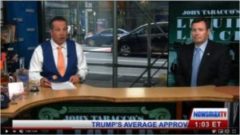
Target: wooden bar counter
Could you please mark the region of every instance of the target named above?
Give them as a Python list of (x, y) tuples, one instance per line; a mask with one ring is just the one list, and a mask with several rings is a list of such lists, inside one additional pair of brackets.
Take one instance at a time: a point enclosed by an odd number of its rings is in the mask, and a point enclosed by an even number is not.
[[(132, 102), (136, 103), (159, 102), (173, 102), (180, 103), (186, 101), (210, 101), (231, 102), (239, 99), (239, 86), (231, 86), (221, 87), (209, 86), (190, 88), (192, 87), (159, 87), (145, 88), (141, 87), (137, 88), (104, 88), (94, 87), (84, 84), (77, 85), (77, 90), (67, 90), (55, 91), (48, 88), (40, 88), (40, 91), (35, 93), (26, 91), (21, 98), (16, 100), (17, 103), (15, 104), (10, 103), (8, 109), (1, 109), (1, 117), (12, 118), (16, 116), (21, 112), (39, 105), (46, 105), (50, 103), (54, 103), (68, 101), (97, 101), (117, 103), (132, 103)], [(177, 105), (178, 107), (182, 107)]]

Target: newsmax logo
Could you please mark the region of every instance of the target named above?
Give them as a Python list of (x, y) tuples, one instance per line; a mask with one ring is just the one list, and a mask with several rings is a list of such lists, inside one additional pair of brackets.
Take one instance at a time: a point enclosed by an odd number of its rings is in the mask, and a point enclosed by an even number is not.
[(193, 120), (228, 120), (228, 109), (226, 108), (194, 108), (190, 119)]

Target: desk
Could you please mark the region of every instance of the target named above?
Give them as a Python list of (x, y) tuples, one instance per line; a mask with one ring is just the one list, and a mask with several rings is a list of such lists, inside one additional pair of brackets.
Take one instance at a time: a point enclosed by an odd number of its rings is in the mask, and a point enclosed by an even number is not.
[(216, 87), (216, 91), (231, 95), (233, 96), (233, 101), (239, 101), (239, 86), (227, 86), (223, 87)]
[(210, 101), (231, 102), (239, 99), (239, 86), (219, 87), (212, 86), (194, 87), (196, 88), (190, 87), (159, 87), (145, 88), (141, 87), (137, 88), (104, 88), (94, 87), (84, 84), (78, 84), (76, 90), (66, 91), (54, 91), (48, 88), (40, 88), (40, 91), (37, 93), (25, 92), (22, 98), (17, 101), (17, 104), (12, 104), (6, 109), (1, 109), (1, 117), (12, 118), (16, 116), (21, 112), (32, 108), (36, 106), (43, 105), (65, 101), (100, 101), (116, 103), (140, 103), (163, 102), (177, 102), (177, 108), (178, 112), (176, 118), (179, 119), (181, 118), (181, 103), (185, 101)]
[[(239, 102), (239, 87), (230, 86), (228, 87), (219, 87), (218, 86), (217, 91), (228, 94), (233, 96), (233, 101)], [(229, 115), (230, 126), (231, 128), (234, 121), (234, 105), (233, 103), (232, 103), (228, 104), (231, 106), (229, 106), (230, 110)], [(238, 107), (236, 108), (239, 108), (239, 104), (238, 102)], [(237, 119), (237, 118), (235, 119), (236, 121)], [(237, 113), (239, 113), (238, 111)]]

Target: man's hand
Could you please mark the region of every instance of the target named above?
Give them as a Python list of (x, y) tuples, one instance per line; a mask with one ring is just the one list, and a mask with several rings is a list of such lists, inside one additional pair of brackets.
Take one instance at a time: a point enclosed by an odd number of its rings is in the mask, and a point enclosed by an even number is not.
[(40, 81), (40, 86), (45, 87), (51, 87), (51, 82), (46, 78), (42, 78)]
[(70, 82), (75, 83), (79, 83), (80, 81), (80, 76), (78, 75), (72, 75), (69, 80)]

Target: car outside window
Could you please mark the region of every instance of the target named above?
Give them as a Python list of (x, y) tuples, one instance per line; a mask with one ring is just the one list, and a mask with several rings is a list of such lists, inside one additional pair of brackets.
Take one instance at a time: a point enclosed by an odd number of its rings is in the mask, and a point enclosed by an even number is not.
[(154, 26), (153, 26), (151, 30), (152, 35), (153, 34), (157, 34), (161, 33), (161, 31), (158, 27)]

